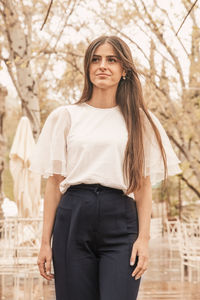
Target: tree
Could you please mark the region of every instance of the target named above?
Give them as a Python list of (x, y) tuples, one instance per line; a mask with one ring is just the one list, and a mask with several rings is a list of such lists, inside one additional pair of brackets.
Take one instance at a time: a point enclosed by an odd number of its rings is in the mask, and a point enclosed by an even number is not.
[(49, 76), (44, 77), (48, 72), (51, 73), (53, 69), (53, 65), (51, 59), (53, 55), (58, 57), (53, 58), (54, 63), (64, 51), (58, 51), (57, 47), (64, 31), (69, 26), (68, 21), (78, 1), (76, 0), (69, 0), (64, 4), (60, 1), (55, 1), (54, 9), (50, 14), (51, 20), (57, 13), (56, 17), (64, 20), (59, 31), (55, 32), (55, 25), (52, 29), (52, 23), (45, 23), (46, 32), (43, 34), (40, 30), (38, 25), (42, 24), (44, 16), (43, 12), (48, 8), (44, 1), (31, 1), (28, 5), (27, 1), (22, 0), (18, 1), (14, 0), (0, 0), (0, 11), (3, 33), (3, 39), (4, 43), (0, 55), (1, 60), (5, 63), (9, 74), (15, 87), (20, 100), (21, 100), (22, 114), (27, 116), (31, 122), (34, 136), (37, 137), (40, 131), (40, 91), (44, 91), (44, 83), (49, 82), (46, 88), (46, 98), (50, 83)]
[[(59, 60), (66, 69), (66, 61), (67, 54), (63, 46), (62, 38), (65, 34), (65, 43), (67, 43), (66, 35), (65, 31), (71, 26), (69, 20), (78, 2), (77, 0), (69, 0), (64, 2), (60, 0), (55, 1), (47, 21), (42, 32), (40, 29), (44, 19), (48, 6), (45, 0), (35, 0), (31, 1), (21, 0), (0, 0), (0, 27), (1, 31), (0, 48), (0, 70), (5, 66), (16, 90), (19, 99), (21, 103), (21, 114), (27, 116), (31, 122), (34, 136), (37, 138), (40, 132), (40, 117), (43, 120), (54, 107), (64, 102), (64, 97), (58, 90), (58, 84), (61, 76), (55, 76), (54, 68)], [(1, 163), (0, 175), (2, 174), (4, 165)], [(0, 195), (2, 196), (2, 187), (0, 183)], [(4, 160), (1, 152), (0, 163)], [(4, 187), (9, 184), (4, 181)], [(7, 150), (9, 152), (8, 146), (10, 145), (6, 144)], [(13, 110), (17, 106), (13, 104)], [(0, 116), (2, 121), (3, 115)]]
[[(22, 104), (22, 114), (27, 115), (32, 125), (33, 133), (36, 137), (39, 133), (40, 127), (40, 116), (38, 94), (38, 89), (36, 80), (33, 77), (30, 63), (31, 53), (31, 33), (30, 16), (26, 15), (26, 24), (21, 22), (18, 14), (17, 3), (11, 0), (1, 0), (2, 6), (1, 14), (3, 18), (5, 29), (4, 33), (7, 40), (7, 45), (9, 52), (9, 58), (2, 58), (6, 64), (8, 71), (16, 89)], [(27, 33), (24, 32), (27, 30)]]
[(2, 219), (3, 215), (2, 206), (1, 208), (3, 200), (2, 183), (2, 174), (4, 169), (4, 165), (5, 145), (3, 122), (5, 114), (5, 98), (7, 95), (7, 89), (1, 85), (0, 86), (0, 219)]

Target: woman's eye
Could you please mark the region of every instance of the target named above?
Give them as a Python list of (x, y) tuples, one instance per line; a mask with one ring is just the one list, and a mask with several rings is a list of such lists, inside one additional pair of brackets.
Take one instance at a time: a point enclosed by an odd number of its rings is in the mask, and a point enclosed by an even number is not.
[(107, 60), (111, 63), (114, 63), (118, 61), (114, 58), (110, 58)]
[(93, 57), (92, 60), (92, 62), (98, 62), (99, 60), (99, 58), (95, 57)]

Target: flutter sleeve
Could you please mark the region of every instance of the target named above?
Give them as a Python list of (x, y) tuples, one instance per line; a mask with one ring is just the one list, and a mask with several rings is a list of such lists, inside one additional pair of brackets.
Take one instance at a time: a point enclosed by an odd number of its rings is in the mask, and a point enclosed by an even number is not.
[(29, 169), (33, 172), (41, 174), (45, 179), (54, 174), (59, 174), (66, 177), (66, 166), (67, 144), (67, 137), (70, 127), (71, 123), (70, 114), (65, 106), (60, 106), (62, 107), (57, 108), (50, 113), (46, 120), (39, 137), (32, 155)]
[[(144, 144), (144, 151), (145, 159), (144, 172), (144, 176), (150, 176), (151, 184), (154, 185), (158, 183), (164, 179), (164, 165), (160, 149), (155, 135), (152, 127), (147, 117), (143, 112), (144, 118), (144, 134), (143, 138)], [(176, 155), (173, 149), (165, 130), (158, 119), (153, 113), (149, 111), (150, 115), (160, 134), (163, 146), (166, 154), (167, 170), (167, 176), (171, 176), (182, 172), (179, 166), (180, 161)]]

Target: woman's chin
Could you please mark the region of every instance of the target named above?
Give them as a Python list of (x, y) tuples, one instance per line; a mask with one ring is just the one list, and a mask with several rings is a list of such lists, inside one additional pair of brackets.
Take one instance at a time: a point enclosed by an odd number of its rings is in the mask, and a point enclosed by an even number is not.
[(98, 89), (109, 89), (114, 87), (112, 86), (114, 85), (108, 84), (105, 82), (99, 82), (101, 83), (97, 82), (99, 83), (93, 83), (93, 86)]

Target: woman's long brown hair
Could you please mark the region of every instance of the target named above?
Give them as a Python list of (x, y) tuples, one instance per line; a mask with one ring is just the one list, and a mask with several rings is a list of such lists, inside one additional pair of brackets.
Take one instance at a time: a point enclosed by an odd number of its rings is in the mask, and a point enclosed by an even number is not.
[(144, 112), (152, 127), (156, 137), (162, 155), (164, 166), (164, 177), (166, 178), (167, 171), (166, 156), (159, 132), (152, 119), (144, 102), (143, 97), (141, 84), (135, 67), (133, 61), (131, 52), (127, 44), (123, 40), (116, 36), (101, 36), (93, 41), (86, 50), (84, 61), (84, 68), (85, 76), (83, 92), (79, 100), (76, 104), (85, 102), (91, 99), (93, 90), (93, 85), (90, 80), (89, 69), (95, 50), (102, 44), (109, 43), (114, 49), (118, 57), (122, 64), (122, 66), (126, 73), (126, 80), (121, 79), (118, 85), (116, 96), (116, 102), (119, 106), (124, 117), (128, 133), (128, 139), (125, 151), (125, 155), (123, 165), (124, 178), (128, 183), (127, 195), (128, 194), (137, 190), (141, 187), (143, 179), (145, 166), (144, 148), (143, 143), (144, 124), (143, 119), (141, 116), (141, 110)]

